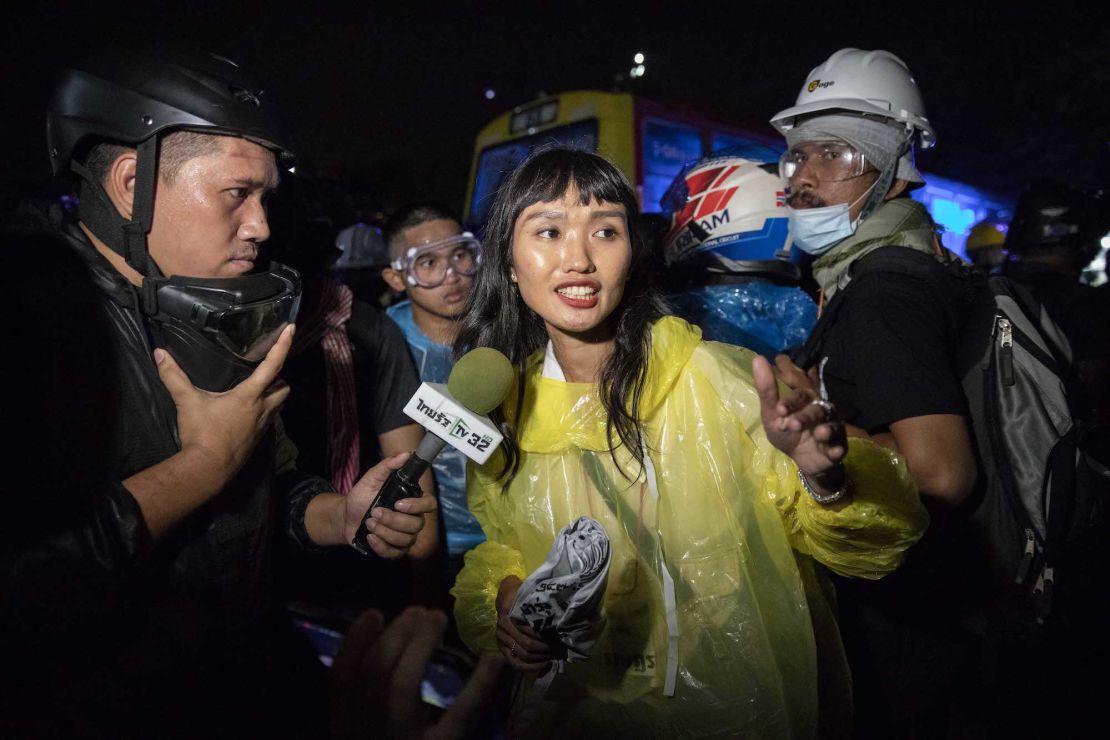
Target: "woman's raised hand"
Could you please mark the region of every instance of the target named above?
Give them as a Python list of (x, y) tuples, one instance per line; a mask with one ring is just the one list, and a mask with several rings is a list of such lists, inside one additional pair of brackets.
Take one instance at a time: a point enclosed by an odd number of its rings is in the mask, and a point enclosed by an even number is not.
[(832, 404), (818, 398), (810, 388), (799, 388), (780, 398), (777, 382), (769, 361), (758, 355), (753, 361), (753, 375), (760, 402), (762, 422), (769, 441), (778, 449), (790, 456), (810, 481), (822, 488), (836, 490), (843, 481), (842, 461), (847, 452), (847, 440), (844, 426), (839, 419)]

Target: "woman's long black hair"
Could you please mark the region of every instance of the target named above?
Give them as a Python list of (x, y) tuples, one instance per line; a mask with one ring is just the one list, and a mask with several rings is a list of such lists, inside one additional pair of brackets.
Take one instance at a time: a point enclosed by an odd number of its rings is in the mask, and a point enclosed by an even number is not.
[[(502, 351), (518, 369), (518, 409), (523, 406), (525, 360), (546, 345), (548, 337), (542, 318), (526, 305), (510, 276), (514, 227), (523, 210), (536, 203), (561, 200), (573, 184), (583, 206), (593, 201), (623, 204), (627, 217), (627, 229), (632, 252), (630, 271), (621, 301), (608, 320), (614, 322), (615, 348), (600, 372), (599, 395), (607, 414), (607, 436), (614, 461), (616, 448), (623, 444), (640, 461), (646, 449), (639, 412), (651, 343), (650, 325), (665, 312), (663, 301), (652, 286), (653, 262), (637, 231), (639, 209), (634, 189), (617, 167), (596, 154), (573, 150), (553, 148), (534, 153), (515, 170), (498, 191), (491, 209), (483, 246), (483, 259), (464, 311), (455, 348), (457, 354), (485, 345)], [(506, 463), (500, 475), (509, 479), (519, 470), (520, 459), (514, 430), (508, 425), (500, 408), (490, 416), (503, 429)]]

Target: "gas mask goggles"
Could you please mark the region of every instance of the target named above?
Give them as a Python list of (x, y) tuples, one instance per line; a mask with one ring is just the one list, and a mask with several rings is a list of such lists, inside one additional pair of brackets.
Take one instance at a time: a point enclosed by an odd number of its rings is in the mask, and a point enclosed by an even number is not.
[(404, 273), (406, 281), (411, 287), (434, 288), (440, 286), (446, 281), (449, 272), (465, 277), (471, 277), (476, 273), (481, 262), (481, 245), (471, 232), (464, 232), (459, 235), (433, 242), (408, 248), (403, 256), (393, 261), (390, 266), (395, 270)]
[(301, 299), (301, 278), (295, 270), (279, 263), (271, 263), (269, 271), (230, 278), (201, 278), (174, 276), (157, 287), (158, 312), (151, 317), (156, 342), (170, 353), (195, 386), (207, 391), (222, 392), (231, 388), (249, 375), (272, 347), (286, 326), (295, 322)]

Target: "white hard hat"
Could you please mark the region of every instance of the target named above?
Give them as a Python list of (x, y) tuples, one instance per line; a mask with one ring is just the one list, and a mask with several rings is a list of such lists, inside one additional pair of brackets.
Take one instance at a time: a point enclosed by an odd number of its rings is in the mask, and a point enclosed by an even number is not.
[(848, 111), (887, 118), (904, 123), (909, 131), (918, 133), (921, 149), (929, 148), (936, 142), (933, 127), (926, 116), (921, 94), (906, 64), (898, 56), (883, 50), (869, 51), (846, 47), (836, 52), (825, 62), (812, 70), (807, 77), (794, 106), (779, 112), (769, 122), (783, 134), (793, 128), (798, 118), (827, 111)]

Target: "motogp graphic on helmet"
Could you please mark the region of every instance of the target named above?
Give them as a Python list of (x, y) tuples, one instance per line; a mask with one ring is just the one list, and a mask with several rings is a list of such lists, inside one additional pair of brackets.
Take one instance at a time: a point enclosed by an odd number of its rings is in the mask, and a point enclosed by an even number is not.
[(765, 169), (765, 165), (723, 153), (693, 164), (677, 177), (662, 201), (663, 207), (672, 211), (672, 227), (665, 240), (664, 258), (669, 265), (710, 250), (719, 256), (738, 261), (774, 260), (786, 241), (788, 228), (785, 211), (785, 189), (783, 181)]

